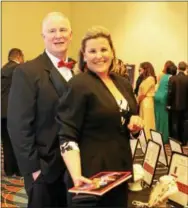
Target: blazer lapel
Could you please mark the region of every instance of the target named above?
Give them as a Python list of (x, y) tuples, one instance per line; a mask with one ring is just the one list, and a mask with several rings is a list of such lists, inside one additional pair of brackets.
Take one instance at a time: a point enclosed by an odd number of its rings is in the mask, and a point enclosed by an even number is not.
[(51, 61), (45, 52), (44, 52), (42, 56), (43, 56), (43, 60), (45, 64), (45, 69), (49, 74), (49, 78), (51, 82), (59, 97), (61, 97), (66, 90), (67, 90), (67, 86), (68, 86), (67, 82), (63, 77), (58, 71), (52, 63)]
[(50, 71), (50, 73), (49, 77), (59, 97), (61, 97), (66, 90), (67, 90), (67, 86), (68, 86), (67, 82), (63, 77), (58, 71), (55, 67), (52, 67)]

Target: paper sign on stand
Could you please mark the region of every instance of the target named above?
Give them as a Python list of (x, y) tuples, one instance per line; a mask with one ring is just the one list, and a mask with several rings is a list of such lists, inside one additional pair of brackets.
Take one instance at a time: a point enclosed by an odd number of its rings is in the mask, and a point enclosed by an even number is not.
[(180, 154), (182, 153), (173, 152), (171, 159), (169, 170), (169, 175), (175, 176), (179, 191), (177, 194), (173, 194), (173, 195), (169, 197), (169, 201), (170, 200), (178, 204), (186, 207), (187, 205), (188, 207), (188, 155)]
[(142, 152), (144, 153), (142, 154), (145, 154), (147, 146), (147, 141), (144, 129), (140, 131), (140, 133), (139, 137), (138, 137)]
[(149, 186), (153, 185), (152, 184), (156, 169), (157, 164), (159, 157), (161, 146), (157, 143), (151, 140), (148, 141), (148, 142), (146, 151), (143, 163), (144, 175), (144, 182)]
[(174, 139), (169, 137), (169, 142), (171, 150), (171, 152), (174, 152), (183, 153), (183, 152), (182, 148), (181, 143)]
[(136, 157), (135, 156), (136, 151), (138, 144), (138, 139), (131, 139), (130, 142), (131, 150), (132, 154), (132, 158)]
[(152, 129), (150, 129), (151, 136), (152, 140), (161, 145), (160, 155), (159, 158), (159, 162), (166, 166), (168, 166), (168, 161), (164, 145), (163, 141), (162, 134)]

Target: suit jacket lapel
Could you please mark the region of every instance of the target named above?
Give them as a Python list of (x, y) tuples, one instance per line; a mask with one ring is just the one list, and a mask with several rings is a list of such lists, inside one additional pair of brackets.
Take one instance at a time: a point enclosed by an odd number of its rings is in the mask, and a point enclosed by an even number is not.
[(61, 97), (67, 88), (68, 85), (67, 82), (54, 66), (49, 58), (45, 52), (44, 52), (42, 56), (43, 56), (44, 61), (45, 65), (45, 69), (49, 74), (49, 78), (59, 97)]
[(59, 97), (61, 97), (66, 90), (67, 90), (67, 86), (68, 86), (67, 82), (63, 77), (58, 71), (55, 67), (52, 67), (50, 71), (50, 75), (49, 77)]

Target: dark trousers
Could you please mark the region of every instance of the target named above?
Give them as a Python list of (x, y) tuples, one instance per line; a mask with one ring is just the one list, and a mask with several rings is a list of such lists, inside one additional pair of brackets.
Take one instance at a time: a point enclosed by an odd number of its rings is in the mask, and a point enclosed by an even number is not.
[(169, 109), (168, 115), (168, 119), (169, 129), (169, 137), (173, 137), (173, 133), (172, 129), (173, 125), (172, 120), (172, 113)]
[(20, 173), (15, 156), (12, 145), (10, 139), (7, 129), (7, 120), (8, 119), (4, 118), (2, 119), (1, 120), (1, 130), (3, 147), (4, 159), (4, 169), (5, 173), (7, 176), (11, 176), (15, 174), (19, 176), (20, 174)]
[(186, 134), (187, 129), (186, 124), (188, 119), (187, 116), (188, 113), (185, 111), (172, 111), (172, 115), (171, 113), (172, 119), (172, 136), (173, 138), (179, 140), (184, 146), (186, 143), (186, 139), (187, 141)]
[(183, 145), (188, 145), (188, 112), (186, 112), (185, 117), (184, 124), (183, 122), (183, 127), (184, 131), (183, 132), (183, 137), (182, 135), (183, 139)]
[(129, 183), (125, 182), (124, 183), (114, 188), (102, 196), (97, 205), (97, 207), (111, 207), (118, 208), (116, 207), (123, 208), (127, 208), (128, 206), (128, 184)]
[[(97, 207), (102, 208), (100, 207), (105, 207), (112, 208), (110, 207), (117, 208), (127, 208), (128, 206), (128, 184), (129, 183), (125, 182), (114, 188), (102, 196), (99, 196), (93, 197), (93, 199), (89, 196), (88, 200), (85, 200), (80, 197), (82, 199), (78, 200), (73, 200), (76, 199), (77, 199), (79, 195), (76, 196), (75, 194), (68, 193), (68, 207), (74, 208), (79, 207), (88, 207), (86, 208), (93, 207)], [(73, 186), (73, 184), (68, 173), (66, 173), (66, 181), (68, 181), (68, 188), (74, 187)], [(87, 194), (86, 197), (87, 199)]]
[(45, 180), (45, 176), (41, 174), (40, 174), (36, 180), (34, 182), (32, 175), (28, 175), (24, 177), (25, 187), (28, 197), (28, 208), (60, 208), (67, 207), (67, 190), (66, 186), (64, 182), (63, 174), (59, 177), (53, 182), (49, 183)]

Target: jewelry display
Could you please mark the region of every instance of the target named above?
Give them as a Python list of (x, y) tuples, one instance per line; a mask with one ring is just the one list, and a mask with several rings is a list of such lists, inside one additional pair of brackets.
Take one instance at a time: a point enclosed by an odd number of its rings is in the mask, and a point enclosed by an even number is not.
[(137, 207), (150, 207), (148, 208), (155, 207), (166, 207), (166, 203), (168, 199), (168, 197), (178, 192), (178, 187), (177, 185), (174, 177), (169, 175), (165, 175), (165, 176), (160, 177), (159, 182), (156, 183), (152, 190), (149, 198), (149, 202), (148, 203), (144, 203), (139, 201), (133, 201), (132, 204)]

